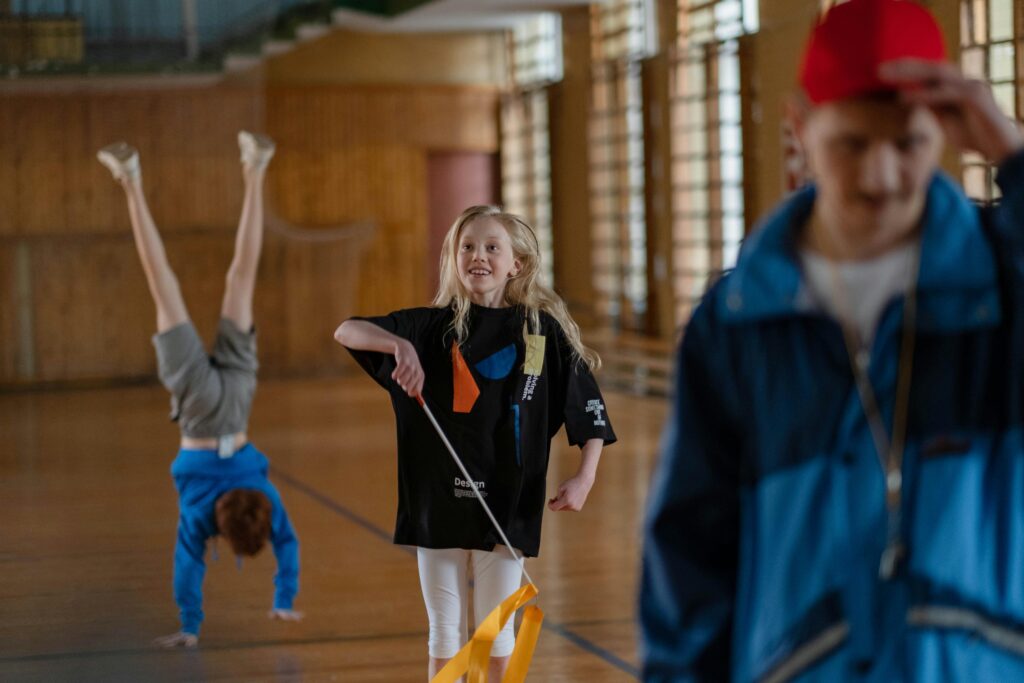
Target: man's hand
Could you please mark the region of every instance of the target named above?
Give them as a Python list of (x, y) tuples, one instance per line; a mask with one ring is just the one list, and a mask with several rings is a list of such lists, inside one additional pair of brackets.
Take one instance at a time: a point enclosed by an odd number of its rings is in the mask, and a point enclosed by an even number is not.
[(1016, 152), (1024, 148), (1024, 135), (1017, 123), (1003, 114), (995, 100), (989, 85), (979, 80), (967, 78), (958, 67), (950, 63), (911, 59), (903, 59), (882, 64), (879, 73), (882, 79), (894, 84), (913, 87), (901, 91), (901, 99), (908, 104), (918, 104), (930, 107), (936, 114), (944, 128), (949, 142), (962, 150), (978, 152), (991, 163), (999, 164)]

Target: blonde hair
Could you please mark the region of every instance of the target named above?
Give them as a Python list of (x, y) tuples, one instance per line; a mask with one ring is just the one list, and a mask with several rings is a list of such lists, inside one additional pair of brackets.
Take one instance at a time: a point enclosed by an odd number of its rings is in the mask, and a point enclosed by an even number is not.
[(534, 231), (521, 217), (503, 211), (499, 206), (481, 205), (468, 208), (457, 218), (444, 238), (440, 259), (440, 283), (432, 305), (438, 308), (452, 307), (454, 315), (450, 328), (458, 344), (464, 342), (468, 336), (469, 326), (470, 299), (459, 277), (457, 260), (460, 236), (464, 228), (474, 220), (485, 217), (495, 220), (504, 227), (510, 239), (514, 257), (521, 265), (520, 272), (506, 283), (504, 298), (507, 305), (520, 307), (525, 313), (531, 330), (535, 333), (540, 332), (540, 312), (546, 312), (558, 323), (573, 352), (574, 359), (584, 362), (592, 371), (601, 367), (601, 360), (597, 353), (583, 345), (579, 325), (573, 320), (562, 298), (540, 280), (540, 246)]

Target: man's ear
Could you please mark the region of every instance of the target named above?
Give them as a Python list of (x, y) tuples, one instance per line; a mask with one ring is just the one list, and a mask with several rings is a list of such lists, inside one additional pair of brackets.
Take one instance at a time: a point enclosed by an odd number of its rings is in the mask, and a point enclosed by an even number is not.
[(797, 186), (811, 180), (814, 174), (811, 161), (807, 153), (807, 140), (809, 120), (813, 111), (813, 105), (802, 91), (795, 91), (786, 98), (784, 105), (784, 119), (788, 133), (785, 144), (792, 147), (787, 153), (787, 160), (788, 172), (799, 179), (795, 181)]
[(807, 123), (812, 110), (812, 105), (805, 94), (801, 91), (795, 91), (786, 98), (784, 106), (784, 118), (789, 125), (802, 149), (806, 148), (804, 143), (805, 139)]

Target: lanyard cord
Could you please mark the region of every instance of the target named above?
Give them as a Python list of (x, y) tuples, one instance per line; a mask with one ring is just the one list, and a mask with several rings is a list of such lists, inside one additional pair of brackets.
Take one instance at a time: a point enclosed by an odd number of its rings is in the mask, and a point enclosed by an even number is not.
[(833, 262), (829, 262), (844, 341), (854, 376), (861, 404), (869, 423), (878, 457), (886, 482), (887, 506), (891, 511), (900, 505), (902, 490), (902, 462), (905, 448), (916, 331), (917, 305), (917, 279), (920, 263), (920, 248), (915, 253), (905, 297), (897, 386), (896, 402), (894, 408), (892, 436), (890, 440), (875, 392), (868, 374), (869, 352), (852, 321), (849, 298), (838, 268)]
[(850, 312), (849, 299), (837, 265), (829, 261), (835, 294), (835, 302), (847, 352), (857, 388), (861, 406), (868, 420), (885, 483), (888, 522), (885, 548), (880, 559), (878, 574), (883, 581), (892, 579), (907, 551), (901, 536), (902, 496), (903, 492), (902, 465), (905, 448), (916, 332), (917, 308), (917, 280), (920, 267), (921, 249), (920, 244), (914, 251), (904, 302), (902, 333), (893, 419), (892, 436), (890, 440), (875, 392), (868, 373), (870, 362), (870, 351), (861, 339)]

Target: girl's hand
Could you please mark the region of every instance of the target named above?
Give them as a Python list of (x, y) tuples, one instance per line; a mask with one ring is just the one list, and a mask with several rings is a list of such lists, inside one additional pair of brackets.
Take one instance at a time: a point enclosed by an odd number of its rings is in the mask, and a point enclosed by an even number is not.
[(395, 344), (394, 355), (397, 366), (391, 376), (410, 397), (418, 397), (421, 393), (424, 381), (424, 373), (414, 347), (409, 341), (400, 338)]
[(153, 643), (159, 647), (170, 649), (179, 647), (188, 648), (195, 648), (198, 643), (198, 635), (180, 631), (173, 634), (156, 638)]
[(962, 150), (978, 152), (993, 164), (999, 164), (1014, 153), (1024, 148), (1024, 135), (1015, 122), (1002, 113), (988, 84), (965, 76), (958, 67), (950, 63), (937, 63), (924, 60), (902, 59), (881, 65), (879, 75), (890, 83), (917, 86), (912, 89), (901, 91), (901, 99), (908, 104), (918, 104), (928, 106), (935, 112), (951, 143)]
[(277, 620), (291, 622), (298, 622), (302, 620), (304, 616), (304, 613), (295, 610), (274, 608), (268, 612), (268, 618), (272, 620)]
[(567, 480), (559, 486), (556, 497), (548, 500), (548, 508), (553, 511), (580, 511), (583, 507), (594, 482), (594, 477), (584, 473), (579, 473), (573, 477)]

